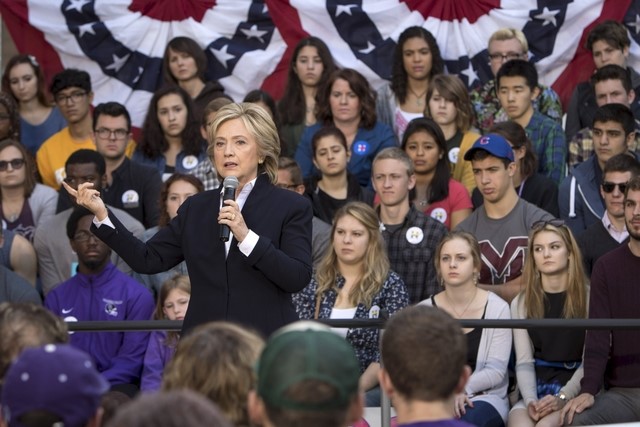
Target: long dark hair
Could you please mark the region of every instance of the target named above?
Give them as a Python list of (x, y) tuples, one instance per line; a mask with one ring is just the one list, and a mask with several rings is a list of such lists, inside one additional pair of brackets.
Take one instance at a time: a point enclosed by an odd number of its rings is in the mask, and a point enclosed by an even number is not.
[[(450, 165), (447, 154), (446, 140), (438, 124), (430, 118), (416, 118), (409, 123), (402, 138), (401, 148), (406, 151), (406, 147), (409, 137), (416, 132), (424, 131), (431, 135), (435, 140), (439, 150), (443, 154), (439, 159), (436, 166), (434, 175), (429, 187), (429, 191), (427, 197), (429, 204), (443, 200), (449, 196)], [(411, 200), (415, 197), (415, 189), (412, 189), (410, 195)]]
[(403, 56), (403, 50), (405, 42), (411, 38), (420, 38), (426, 41), (429, 47), (432, 58), (432, 67), (429, 76), (430, 80), (434, 75), (444, 73), (444, 62), (441, 56), (440, 50), (434, 37), (428, 30), (418, 26), (412, 26), (404, 30), (401, 34), (396, 45), (393, 56), (393, 61), (391, 81), (391, 88), (397, 98), (401, 104), (406, 101), (408, 80), (408, 75), (404, 67)]
[(171, 86), (162, 88), (155, 92), (150, 102), (148, 112), (143, 126), (142, 137), (136, 148), (149, 158), (156, 158), (160, 156), (168, 149), (169, 145), (166, 140), (158, 119), (158, 109), (157, 105), (160, 99), (168, 95), (173, 94), (180, 96), (187, 110), (186, 125), (181, 135), (183, 150), (186, 154), (198, 156), (202, 152), (203, 146), (203, 142), (199, 128), (200, 124), (194, 113), (194, 108), (193, 103), (189, 95), (184, 90), (177, 86)]
[(41, 105), (49, 107), (51, 104), (47, 97), (47, 93), (45, 83), (45, 77), (41, 67), (34, 56), (26, 54), (19, 54), (11, 58), (6, 65), (2, 80), (2, 91), (11, 95), (16, 103), (19, 102), (13, 93), (10, 86), (10, 71), (16, 66), (20, 64), (29, 64), (33, 70), (35, 78), (37, 79), (37, 97), (38, 101)]
[(320, 89), (336, 68), (333, 58), (327, 46), (321, 39), (312, 36), (299, 41), (294, 50), (290, 61), (286, 85), (283, 96), (278, 104), (278, 109), (281, 121), (283, 125), (296, 125), (304, 122), (305, 118), (305, 109), (300, 107), (305, 106), (305, 100), (301, 82), (295, 70), (296, 62), (301, 49), (307, 46), (315, 47), (323, 64), (323, 71), (317, 86)]
[(537, 158), (531, 142), (527, 136), (525, 130), (518, 123), (511, 121), (496, 123), (490, 128), (488, 133), (495, 133), (504, 137), (511, 145), (513, 149), (519, 149), (525, 146), (525, 156), (520, 161), (519, 167), (522, 178), (527, 178), (535, 174), (537, 170)]
[(365, 77), (357, 71), (353, 69), (346, 68), (334, 71), (326, 82), (318, 91), (316, 95), (317, 118), (321, 122), (327, 125), (333, 125), (333, 116), (329, 99), (331, 95), (332, 87), (336, 80), (340, 79), (344, 80), (348, 83), (351, 90), (359, 99), (361, 111), (360, 115), (361, 117), (359, 127), (367, 129), (371, 129), (375, 126), (377, 119), (376, 112), (375, 95)]

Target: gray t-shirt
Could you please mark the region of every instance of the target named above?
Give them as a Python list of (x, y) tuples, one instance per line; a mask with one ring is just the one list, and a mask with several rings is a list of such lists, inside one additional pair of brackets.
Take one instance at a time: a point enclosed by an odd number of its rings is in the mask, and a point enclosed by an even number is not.
[(458, 226), (458, 229), (470, 232), (475, 235), (479, 243), (483, 262), (479, 282), (485, 284), (503, 284), (520, 276), (524, 265), (528, 241), (528, 235), (532, 225), (539, 220), (550, 220), (555, 218), (545, 211), (525, 201), (520, 199), (512, 211), (504, 217), (499, 219), (494, 219), (487, 217), (484, 206), (478, 208)]

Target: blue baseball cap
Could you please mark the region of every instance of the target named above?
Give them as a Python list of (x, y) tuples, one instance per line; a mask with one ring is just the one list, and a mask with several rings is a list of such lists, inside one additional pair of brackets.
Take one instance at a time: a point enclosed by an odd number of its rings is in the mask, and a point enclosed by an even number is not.
[(495, 157), (509, 160), (509, 161), (514, 162), (515, 160), (512, 147), (504, 137), (496, 134), (488, 134), (477, 139), (471, 148), (464, 154), (464, 160), (471, 161), (474, 153), (479, 150), (483, 150)]

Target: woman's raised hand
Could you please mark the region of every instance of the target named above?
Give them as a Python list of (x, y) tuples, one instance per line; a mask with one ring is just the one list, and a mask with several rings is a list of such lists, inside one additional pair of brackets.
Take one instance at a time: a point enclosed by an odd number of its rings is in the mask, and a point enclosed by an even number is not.
[(90, 182), (81, 183), (76, 190), (65, 182), (63, 180), (62, 184), (71, 197), (75, 200), (77, 204), (89, 210), (96, 216), (99, 221), (103, 221), (108, 216), (108, 212), (98, 190), (93, 189), (94, 184)]

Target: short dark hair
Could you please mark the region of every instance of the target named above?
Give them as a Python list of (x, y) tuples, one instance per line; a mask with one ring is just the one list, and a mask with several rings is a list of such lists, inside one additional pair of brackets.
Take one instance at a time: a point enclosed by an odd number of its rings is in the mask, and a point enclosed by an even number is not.
[(301, 168), (295, 160), (295, 159), (288, 157), (280, 157), (278, 160), (278, 169), (285, 170), (289, 172), (292, 181), (294, 185), (299, 185), (303, 184), (303, 180)]
[(77, 87), (82, 89), (89, 93), (92, 91), (91, 79), (89, 74), (85, 71), (76, 69), (69, 68), (62, 71), (54, 76), (50, 87), (50, 91), (54, 97), (61, 91), (70, 87)]
[(635, 131), (635, 119), (631, 110), (627, 106), (616, 103), (604, 105), (598, 108), (595, 113), (592, 128), (598, 122), (602, 123), (609, 122), (615, 122), (621, 124), (624, 130), (626, 136)]
[(344, 147), (347, 152), (349, 152), (349, 150), (345, 135), (341, 130), (336, 127), (332, 125), (328, 125), (322, 127), (313, 135), (311, 143), (312, 147), (312, 157), (316, 158), (315, 157), (319, 141), (323, 138), (331, 136), (335, 137)]
[(630, 74), (628, 70), (616, 64), (608, 64), (597, 70), (590, 78), (590, 82), (593, 88), (598, 83), (609, 80), (620, 80), (626, 92), (629, 93), (633, 89)]
[(106, 166), (105, 161), (101, 154), (94, 150), (88, 149), (79, 149), (74, 152), (70, 155), (65, 163), (65, 173), (68, 169), (68, 166), (72, 164), (95, 164), (98, 172), (102, 177), (106, 172)]
[(519, 59), (515, 59), (509, 61), (502, 65), (497, 74), (496, 79), (497, 87), (500, 88), (500, 79), (503, 77), (521, 77), (525, 78), (527, 85), (532, 91), (538, 87), (538, 75), (537, 71), (532, 63), (528, 61)]
[(117, 117), (124, 116), (126, 120), (127, 126), (126, 130), (129, 131), (131, 130), (131, 118), (129, 113), (125, 106), (117, 102), (105, 102), (107, 103), (102, 103), (95, 107), (93, 114), (93, 130), (96, 130), (97, 123), (99, 116), (106, 115), (112, 117)]
[(611, 46), (622, 51), (626, 47), (630, 47), (630, 41), (626, 27), (622, 23), (612, 20), (608, 20), (599, 24), (592, 29), (587, 37), (586, 48), (591, 52), (594, 43), (598, 41), (604, 41)]
[(70, 216), (67, 221), (66, 225), (66, 229), (67, 237), (71, 240), (73, 239), (77, 230), (79, 220), (85, 216), (89, 216), (93, 217), (95, 215), (91, 211), (81, 206), (75, 206)]
[(481, 149), (476, 149), (478, 150), (474, 151), (471, 157), (471, 161), (480, 161), (484, 160), (489, 157), (494, 157), (498, 159), (504, 164), (505, 168), (506, 169), (512, 162), (512, 161), (506, 158), (501, 157), (497, 157), (485, 150)]
[(404, 309), (389, 319), (381, 344), (381, 353), (384, 366), (395, 389), (407, 400), (431, 401), (446, 400), (455, 392), (465, 366), (467, 354), (467, 346), (466, 339), (459, 324), (449, 315), (437, 308), (417, 305)]
[(635, 176), (628, 182), (626, 187), (624, 197), (625, 195), (625, 201), (626, 201), (629, 191), (640, 191), (640, 176)]
[(614, 156), (607, 160), (604, 166), (603, 174), (603, 178), (607, 173), (614, 172), (631, 172), (632, 178), (640, 175), (640, 164), (637, 159), (628, 153), (622, 153)]

